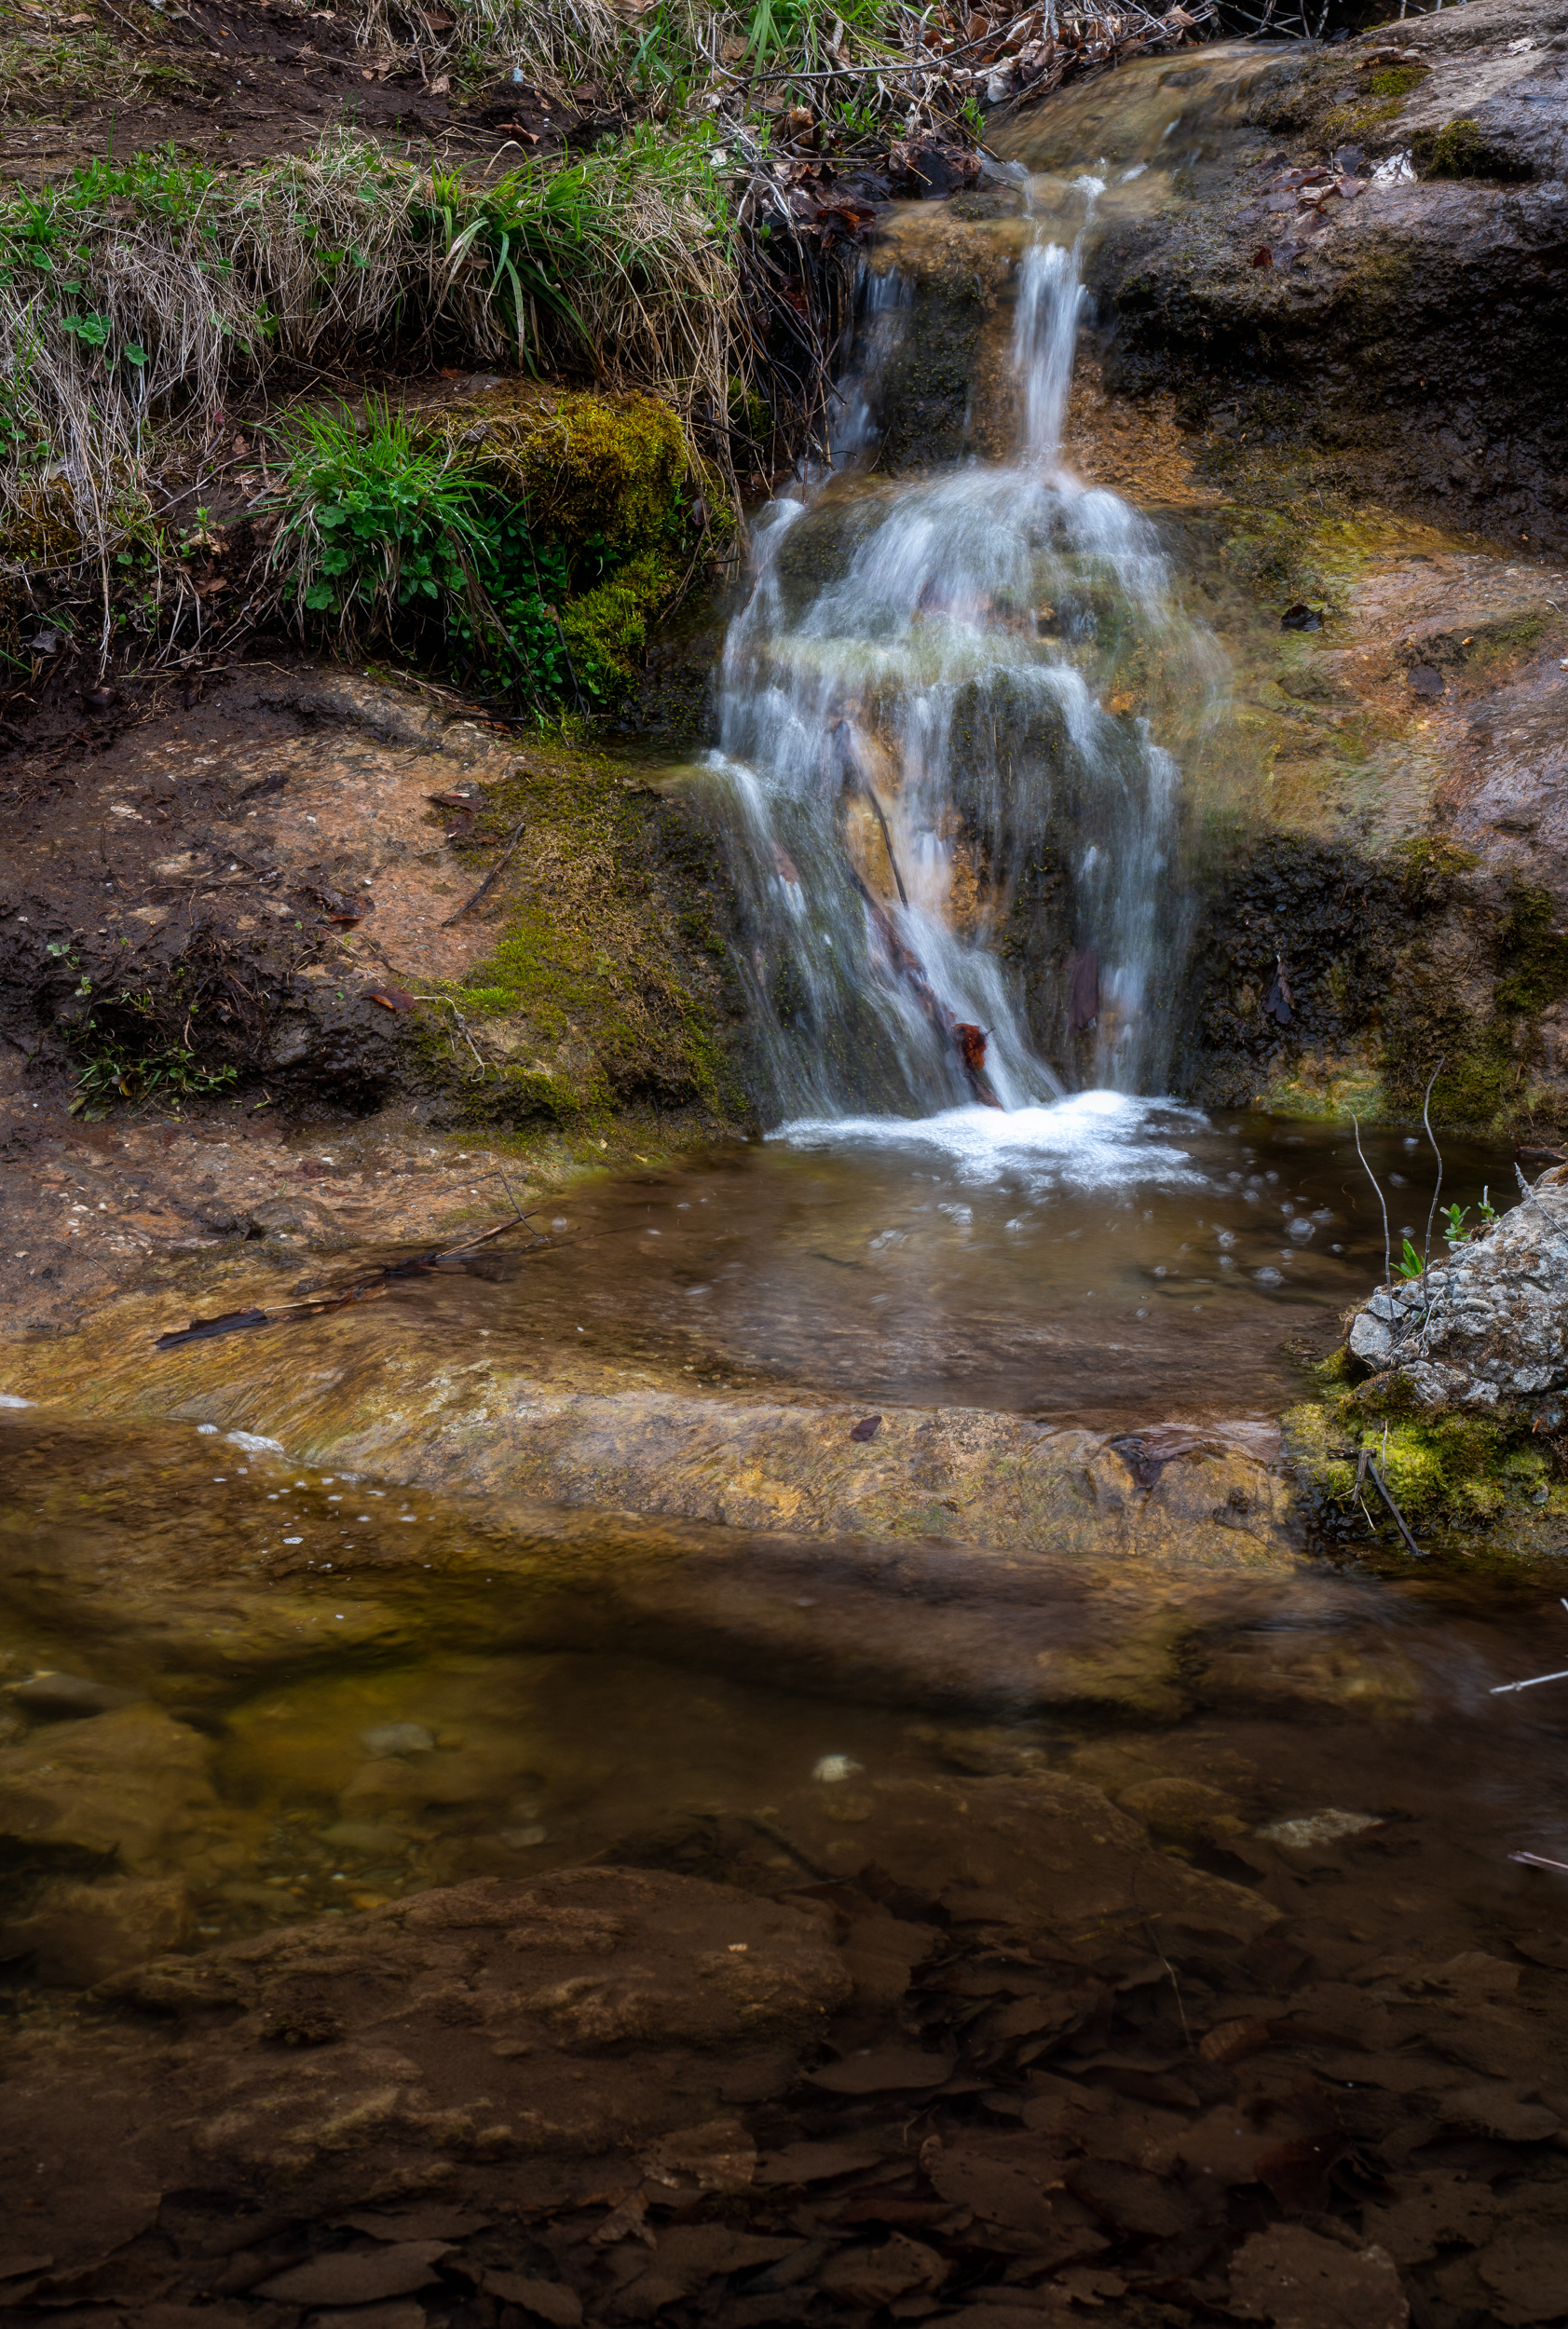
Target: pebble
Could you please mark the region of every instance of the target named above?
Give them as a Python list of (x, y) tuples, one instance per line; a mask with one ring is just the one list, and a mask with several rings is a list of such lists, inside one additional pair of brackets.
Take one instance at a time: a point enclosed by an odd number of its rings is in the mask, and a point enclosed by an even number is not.
[(432, 1750), (436, 1743), (434, 1736), (421, 1724), (404, 1722), (385, 1724), (366, 1729), (360, 1734), (361, 1743), (368, 1753), (375, 1757), (396, 1757)]

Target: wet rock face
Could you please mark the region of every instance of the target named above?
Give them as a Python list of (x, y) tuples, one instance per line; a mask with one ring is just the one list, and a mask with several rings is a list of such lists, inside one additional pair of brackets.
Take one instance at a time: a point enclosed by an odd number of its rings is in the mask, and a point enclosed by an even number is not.
[[(1355, 458), (1368, 489), (1458, 514), (1544, 547), (1568, 540), (1568, 511), (1560, 484), (1561, 373), (1568, 339), (1568, 283), (1561, 263), (1568, 198), (1561, 170), (1568, 106), (1568, 7), (1479, 0), (1477, 5), (1385, 28), (1273, 75), (1252, 118), (1287, 144), (1139, 243), (1101, 249), (1094, 279), (1115, 312), (1112, 382), (1137, 389), (1181, 379), (1195, 411), (1269, 384), (1293, 400), (1296, 424)], [(1348, 194), (1333, 184), (1276, 191), (1286, 164), (1326, 167), (1348, 149), (1356, 156)], [(1470, 449), (1463, 459), (1441, 440), (1448, 429)]]
[[(725, 1009), (716, 969), (729, 899), (717, 853), (684, 810), (583, 756), (526, 749), (501, 724), (432, 703), (418, 690), (301, 661), (291, 669), (239, 666), (210, 701), (187, 713), (162, 706), (93, 740), (65, 801), (43, 814), (57, 738), (37, 725), (19, 770), (27, 812), (0, 832), (0, 1096), (27, 1122), (39, 1089), (69, 1090), (97, 1060), (94, 1113), (158, 1093), (190, 1100), (252, 1094), (343, 1116), (370, 1116), (401, 1100), (440, 1124), (498, 1120), (546, 1133), (592, 1106), (709, 1107), (699, 1089)], [(593, 949), (581, 938), (583, 884), (592, 885)], [(245, 1234), (245, 1219), (225, 1216), (214, 1227)]]
[(1377, 1292), (1355, 1315), (1347, 1341), (1352, 1357), (1377, 1373), (1397, 1372), (1423, 1408), (1488, 1410), (1522, 1403), (1544, 1415), (1553, 1407), (1549, 1396), (1568, 1383), (1568, 1167), (1556, 1167), (1520, 1204), (1493, 1227), (1453, 1249), (1447, 1265), (1435, 1265), (1422, 1281)]

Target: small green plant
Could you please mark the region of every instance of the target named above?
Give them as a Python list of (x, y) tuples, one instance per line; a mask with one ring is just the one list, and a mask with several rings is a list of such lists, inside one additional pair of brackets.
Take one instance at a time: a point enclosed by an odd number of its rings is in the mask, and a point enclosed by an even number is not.
[(959, 116), (961, 123), (978, 142), (983, 138), (986, 119), (972, 89), (966, 97)]
[(1397, 1266), (1401, 1276), (1408, 1281), (1417, 1280), (1425, 1274), (1422, 1258), (1408, 1236), (1404, 1239), (1402, 1255)]
[(1444, 1208), (1445, 1234), (1450, 1245), (1464, 1242), (1468, 1233), (1463, 1225), (1472, 1208), (1453, 1203)]
[(1492, 1226), (1499, 1218), (1497, 1211), (1490, 1205), (1489, 1188), (1483, 1187), (1482, 1197), (1477, 1209), (1483, 1226)]
[(184, 1046), (173, 1045), (135, 1057), (117, 1045), (111, 1045), (89, 1057), (76, 1080), (76, 1096), (70, 1104), (70, 1114), (100, 1115), (119, 1099), (134, 1103), (159, 1097), (190, 1098), (211, 1096), (229, 1089), (237, 1081), (238, 1069), (232, 1065), (211, 1069), (202, 1069), (196, 1054)]
[(288, 479), (280, 502), (286, 511), (273, 545), (270, 563), (286, 575), (288, 591), (300, 613), (316, 616), (346, 645), (373, 628), (391, 629), (411, 606), (422, 614), (452, 599), (478, 599), (473, 567), (482, 535), (475, 512), (479, 484), (443, 450), (416, 446), (403, 418), (384, 402), (370, 402), (362, 428), (348, 411), (297, 413), (282, 433), (289, 455)]

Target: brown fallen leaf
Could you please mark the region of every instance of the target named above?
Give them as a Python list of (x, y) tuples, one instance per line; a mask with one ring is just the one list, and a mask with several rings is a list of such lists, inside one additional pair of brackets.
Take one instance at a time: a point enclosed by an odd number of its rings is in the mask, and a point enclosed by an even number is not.
[(773, 2186), (801, 2186), (831, 2180), (876, 2165), (882, 2156), (873, 2143), (828, 2142), (797, 2144), (763, 2157), (757, 2167), (755, 2181), (759, 2185)]
[(385, 2245), (359, 2252), (341, 2252), (319, 2255), (258, 2285), (252, 2293), (280, 2302), (316, 2306), (364, 2304), (410, 2294), (436, 2281), (435, 2261), (450, 2253), (450, 2243), (429, 2240)]
[(511, 2272), (486, 2269), (483, 2276), (483, 2289), (504, 2304), (515, 2305), (552, 2325), (552, 2329), (577, 2329), (583, 2318), (581, 2302), (576, 2292), (563, 2283)]
[(1205, 2061), (1222, 2064), (1243, 2060), (1263, 2050), (1271, 2041), (1271, 2025), (1267, 2021), (1249, 2018), (1230, 2021), (1215, 2025), (1199, 2043), (1198, 2052)]
[(402, 988), (376, 987), (366, 990), (365, 999), (390, 1012), (403, 1015), (412, 1012), (416, 1006), (415, 998)]
[(645, 2222), (649, 2197), (640, 2186), (625, 2197), (589, 2236), (591, 2243), (595, 2246), (609, 2246), (628, 2238), (634, 2238), (651, 2249), (657, 2245), (654, 2234)]
[(807, 2075), (807, 2082), (835, 2093), (866, 2094), (904, 2090), (931, 2090), (945, 2083), (954, 2068), (953, 2059), (910, 2048), (885, 2048), (851, 2055), (841, 2061)]

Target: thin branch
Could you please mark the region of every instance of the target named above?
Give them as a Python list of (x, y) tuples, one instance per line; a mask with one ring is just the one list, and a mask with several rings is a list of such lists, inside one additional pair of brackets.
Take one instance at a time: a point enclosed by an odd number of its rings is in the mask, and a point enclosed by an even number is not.
[(1443, 1175), (1443, 1159), (1432, 1131), (1429, 1115), (1429, 1103), (1432, 1091), (1445, 1063), (1441, 1056), (1426, 1086), (1424, 1100), (1423, 1120), (1427, 1137), (1438, 1162), (1437, 1180), (1427, 1222), (1423, 1261), (1424, 1283), (1429, 1259), (1432, 1230), (1438, 1204)]
[(443, 922), (442, 927), (452, 927), (483, 901), (516, 851), (525, 828), (525, 823), (518, 824), (503, 853), (479, 888), (456, 911)]
[(1376, 1463), (1369, 1460), (1367, 1470), (1393, 1518), (1408, 1547), (1415, 1557), (1425, 1559), (1426, 1555), (1415, 1540), (1387, 1486), (1384, 1478)]
[(1384, 1220), (1385, 1254), (1385, 1288), (1392, 1292), (1391, 1236), (1387, 1208), (1380, 1184), (1365, 1156), (1360, 1140), (1358, 1120), (1352, 1110), (1352, 1120), (1355, 1130), (1355, 1142), (1357, 1155), (1378, 1196)]

